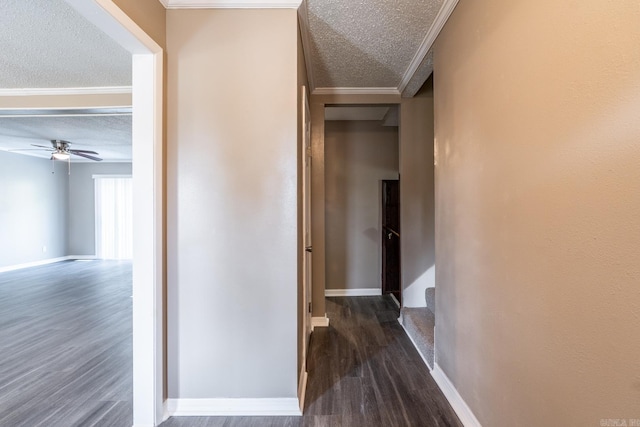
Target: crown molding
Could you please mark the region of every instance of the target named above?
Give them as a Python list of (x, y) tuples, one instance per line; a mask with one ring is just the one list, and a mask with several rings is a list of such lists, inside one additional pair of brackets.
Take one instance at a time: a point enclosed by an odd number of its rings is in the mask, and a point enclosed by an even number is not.
[(70, 88), (18, 88), (0, 89), (0, 96), (53, 96), (76, 95), (92, 95), (115, 94), (132, 94), (132, 86), (115, 86), (113, 87), (92, 87)]
[(251, 9), (256, 8), (263, 9), (268, 8), (285, 9), (298, 9), (302, 0), (282, 0), (278, 1), (264, 0), (243, 0), (239, 1), (229, 0), (158, 0), (164, 5), (166, 9)]
[(308, 20), (308, 13), (307, 2), (306, 0), (302, 0), (301, 4), (298, 10), (298, 16), (299, 28), (303, 49), (303, 54), (304, 58), (308, 84), (309, 89), (311, 94), (315, 89), (315, 82), (311, 57), (311, 49), (309, 25)]
[(400, 94), (399, 90), (394, 87), (321, 87), (313, 90), (312, 94), (315, 95), (392, 95), (399, 96)]
[(423, 60), (428, 53), (436, 39), (458, 2), (458, 0), (444, 0), (442, 5), (432, 24), (424, 38), (420, 46), (409, 65), (404, 75), (398, 88), (398, 92), (402, 93), (420, 66)]

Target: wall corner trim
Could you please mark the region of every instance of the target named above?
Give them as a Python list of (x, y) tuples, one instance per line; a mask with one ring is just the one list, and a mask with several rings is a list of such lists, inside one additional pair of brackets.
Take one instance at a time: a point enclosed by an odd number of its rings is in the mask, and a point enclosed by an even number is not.
[(480, 423), (447, 376), (436, 362), (434, 368), (430, 373), (450, 404), (465, 427), (481, 427)]
[(312, 317), (312, 321), (311, 324), (312, 330), (316, 328), (317, 327), (328, 327), (329, 325), (329, 319), (326, 315), (326, 312), (325, 315), (320, 317)]
[(300, 374), (300, 377), (298, 389), (298, 399), (300, 412), (302, 413), (304, 409), (304, 405), (306, 394), (307, 385), (308, 379), (308, 372), (303, 370)]
[(409, 83), (420, 66), (421, 63), (426, 56), (433, 45), (437, 37), (455, 8), (459, 0), (444, 0), (442, 5), (431, 26), (428, 30), (414, 57), (410, 63), (404, 75), (398, 88), (398, 92), (402, 93)]
[(209, 398), (205, 399), (167, 399), (167, 405), (169, 416), (301, 416), (300, 402), (298, 398)]
[(379, 296), (383, 294), (381, 288), (361, 288), (357, 289), (325, 289), (325, 297), (341, 297), (364, 296)]

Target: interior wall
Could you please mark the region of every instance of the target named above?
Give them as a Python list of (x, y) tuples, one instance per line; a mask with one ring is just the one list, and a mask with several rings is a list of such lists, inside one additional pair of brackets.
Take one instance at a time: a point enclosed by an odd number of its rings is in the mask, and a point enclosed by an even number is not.
[(381, 180), (398, 179), (398, 127), (385, 127), (375, 121), (327, 121), (325, 125), (325, 204), (326, 236), (326, 289), (381, 289)]
[(400, 174), (401, 178), (400, 193), (401, 244), (401, 255), (402, 305), (408, 307), (422, 307), (426, 305), (425, 294), (426, 288), (435, 286), (435, 254), (434, 157), (434, 105), (432, 79), (429, 79), (414, 98), (403, 98), (400, 105)]
[(297, 213), (298, 169), (297, 142), (297, 12), (292, 9), (218, 9), (214, 10), (167, 10), (168, 94), (167, 183), (168, 275), (168, 392), (170, 398), (295, 398), (297, 394), (297, 248), (298, 234)]
[(2, 241), (0, 248), (0, 268), (65, 256), (67, 240), (66, 228), (68, 185), (67, 162), (52, 162), (46, 159), (14, 153), (0, 151), (0, 234)]
[(602, 425), (603, 420), (637, 420), (640, 397), (640, 285), (640, 264), (638, 260), (640, 236), (640, 119), (640, 3), (630, 0), (610, 2), (587, 0), (578, 2), (489, 0), (482, 2), (460, 2), (438, 38), (435, 47), (436, 231), (437, 268), (436, 361), (484, 426), (545, 425)]
[(86, 163), (73, 163), (71, 173), (68, 179), (69, 184), (68, 211), (67, 227), (68, 231), (67, 255), (95, 255), (95, 186), (93, 176), (99, 174), (106, 175), (111, 174), (132, 175), (132, 163)]

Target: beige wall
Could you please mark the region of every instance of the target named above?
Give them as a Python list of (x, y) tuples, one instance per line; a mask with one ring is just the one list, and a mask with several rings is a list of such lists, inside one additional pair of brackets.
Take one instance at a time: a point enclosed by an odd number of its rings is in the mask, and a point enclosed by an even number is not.
[(426, 305), (425, 296), (425, 288), (435, 286), (435, 225), (433, 148), (434, 144), (434, 105), (432, 81), (430, 79), (415, 97), (402, 100), (400, 107), (400, 173), (401, 177), (400, 194), (401, 228), (402, 304), (407, 307), (421, 307)]
[(123, 11), (162, 48), (166, 48), (166, 10), (159, 0), (111, 0)]
[(297, 145), (297, 15), (295, 10), (226, 10), (171, 10), (167, 12), (168, 94), (167, 178), (168, 202), (168, 356), (169, 398), (294, 398), (297, 394), (297, 292), (298, 288)]
[(601, 419), (640, 419), (640, 189), (640, 4), (634, 0), (605, 2), (600, 0), (519, 2), (509, 0), (461, 1), (437, 40), (434, 71), (437, 161), (436, 220), (437, 283), (436, 360), (484, 426), (598, 426)]
[(398, 179), (398, 131), (396, 127), (384, 127), (377, 121), (326, 121), (325, 126), (325, 190), (326, 260), (326, 289), (381, 288), (381, 181), (387, 179)]

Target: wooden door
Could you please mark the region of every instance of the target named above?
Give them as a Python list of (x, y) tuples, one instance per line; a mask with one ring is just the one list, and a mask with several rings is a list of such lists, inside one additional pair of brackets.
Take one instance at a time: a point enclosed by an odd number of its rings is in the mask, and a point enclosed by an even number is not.
[(399, 180), (382, 180), (382, 290), (383, 294), (392, 294), (401, 304), (401, 281), (400, 258), (400, 227)]

